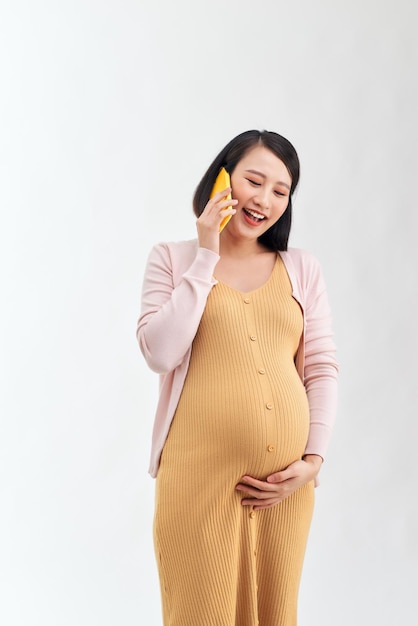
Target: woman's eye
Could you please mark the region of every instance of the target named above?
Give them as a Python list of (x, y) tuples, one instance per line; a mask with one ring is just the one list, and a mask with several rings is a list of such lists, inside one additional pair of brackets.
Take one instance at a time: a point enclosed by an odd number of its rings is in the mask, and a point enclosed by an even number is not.
[(279, 191), (275, 191), (275, 194), (279, 196), (283, 197), (287, 194), (285, 194)]
[(252, 185), (259, 186), (262, 184), (248, 178), (246, 180), (252, 184)]

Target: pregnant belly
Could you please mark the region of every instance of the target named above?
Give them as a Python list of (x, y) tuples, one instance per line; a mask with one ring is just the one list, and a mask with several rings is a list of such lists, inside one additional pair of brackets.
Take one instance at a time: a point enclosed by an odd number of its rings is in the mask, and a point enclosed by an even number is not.
[(209, 471), (226, 471), (238, 476), (247, 473), (261, 477), (282, 469), (301, 457), (305, 448), (309, 430), (309, 411), (305, 390), (295, 370), (288, 375), (282, 374), (274, 380), (260, 384), (258, 379), (236, 385), (231, 381), (217, 382), (216, 388), (210, 384), (199, 389), (194, 387), (192, 376), (186, 381), (164, 450), (165, 462), (180, 459), (191, 473), (195, 464), (205, 463)]

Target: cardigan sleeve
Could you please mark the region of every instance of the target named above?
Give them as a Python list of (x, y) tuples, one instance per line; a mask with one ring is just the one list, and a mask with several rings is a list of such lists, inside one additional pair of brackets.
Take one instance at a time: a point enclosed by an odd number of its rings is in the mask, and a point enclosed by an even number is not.
[(333, 334), (331, 325), (332, 319), (325, 285), (320, 266), (317, 260), (312, 258), (307, 279), (307, 304), (306, 308), (304, 382), (310, 410), (310, 429), (305, 454), (317, 454), (324, 458), (329, 442), (337, 408), (337, 382), (338, 366), (335, 356), (336, 349), (333, 339)]
[(181, 363), (192, 343), (205, 307), (208, 294), (216, 282), (212, 274), (220, 256), (205, 248), (198, 247), (195, 256), (187, 270), (181, 276), (177, 284), (174, 278), (172, 255), (168, 244), (158, 244), (151, 250), (146, 267), (142, 290), (141, 311), (137, 326), (137, 337), (140, 348), (150, 368), (157, 373), (164, 374), (173, 370)]

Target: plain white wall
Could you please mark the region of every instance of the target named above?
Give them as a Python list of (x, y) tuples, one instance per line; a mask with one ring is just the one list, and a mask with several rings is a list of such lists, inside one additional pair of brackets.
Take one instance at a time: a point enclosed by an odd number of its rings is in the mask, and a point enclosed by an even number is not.
[(302, 178), (296, 198), (292, 244), (315, 252), (323, 266), (333, 307), (341, 370), (340, 410), (332, 444), (322, 475), (300, 596), (300, 626), (394, 625), (413, 622), (417, 614), (416, 461), (417, 414), (415, 355), (418, 345), (415, 329), (417, 294), (416, 214), (417, 128), (417, 49), (413, 3), (370, 0), (298, 2), (231, 0), (136, 2), (132, 0), (3, 1), (0, 9), (1, 117), (1, 367), (2, 383), (0, 437), (0, 622), (6, 626), (70, 626), (161, 625), (159, 591), (152, 546), (153, 482), (147, 473), (151, 429), (157, 393), (157, 377), (146, 369), (134, 336), (145, 258), (155, 242), (193, 237), (195, 230), (191, 201), (194, 188), (212, 158), (233, 135), (250, 128), (276, 130), (294, 142), (302, 162)]

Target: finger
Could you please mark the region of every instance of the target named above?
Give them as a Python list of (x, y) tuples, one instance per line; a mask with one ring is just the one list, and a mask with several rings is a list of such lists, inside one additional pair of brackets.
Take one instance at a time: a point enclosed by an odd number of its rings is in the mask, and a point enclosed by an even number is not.
[(221, 210), (220, 213), (221, 220), (223, 220), (225, 217), (234, 215), (236, 213), (236, 209), (232, 207), (228, 207), (226, 208)]
[[(244, 500), (248, 500), (252, 501), (257, 500), (264, 500), (272, 498), (272, 492), (262, 491), (261, 491), (254, 489), (248, 489), (246, 490), (245, 491), (245, 495)], [(274, 494), (275, 496), (278, 494)]]
[(289, 478), (289, 476), (284, 472), (286, 471), (280, 471), (282, 472), (277, 472), (273, 474), (268, 476), (266, 480), (267, 480), (268, 483), (276, 484), (282, 482), (283, 482)]
[(225, 190), (220, 192), (218, 192), (211, 198), (209, 200), (205, 208), (208, 207), (212, 207), (217, 205), (221, 202), (223, 201), (224, 202), (231, 203), (232, 199), (233, 198), (227, 198), (227, 196), (231, 192), (230, 187)]
[(224, 197), (232, 192), (232, 187), (227, 187), (227, 188), (223, 190), (218, 192), (213, 196), (212, 200), (218, 200)]
[(239, 484), (244, 486), (245, 487), (248, 485), (260, 490), (270, 490), (274, 489), (274, 485), (272, 485), (262, 480), (256, 479), (250, 476), (244, 476), (241, 480)]
[(235, 206), (238, 202), (239, 201), (234, 199), (230, 199), (228, 200), (224, 200), (220, 202), (218, 202), (215, 206), (220, 209), (222, 210), (223, 209)]
[(242, 506), (250, 506), (254, 509), (267, 508), (276, 504), (284, 500), (286, 496), (276, 496), (260, 500), (250, 498), (246, 498), (241, 501)]
[(262, 503), (258, 504), (259, 503), (255, 504), (254, 503), (253, 510), (260, 510), (270, 508), (278, 504), (284, 500), (286, 498), (281, 498), (268, 501), (263, 501)]
[(244, 506), (252, 505), (255, 508), (264, 508), (281, 502), (290, 496), (298, 488), (298, 484), (286, 484), (286, 488), (274, 493), (274, 495), (271, 493), (263, 492), (263, 496), (261, 496), (261, 491), (257, 497), (247, 497), (242, 500), (241, 503)]
[(279, 472), (276, 472), (270, 475), (266, 479), (268, 483), (278, 483), (283, 482), (287, 480), (296, 476), (297, 475), (296, 468), (291, 466)]
[(248, 485), (239, 484), (236, 486), (236, 490), (242, 492), (251, 496), (258, 499), (263, 498), (271, 497), (273, 493), (277, 492), (277, 486), (273, 485), (268, 485), (265, 483), (266, 488), (262, 488), (252, 487)]
[(210, 200), (206, 206), (200, 217), (205, 216), (216, 214), (220, 211), (227, 208), (234, 207), (239, 201), (235, 199), (227, 199), (215, 202), (214, 200)]

